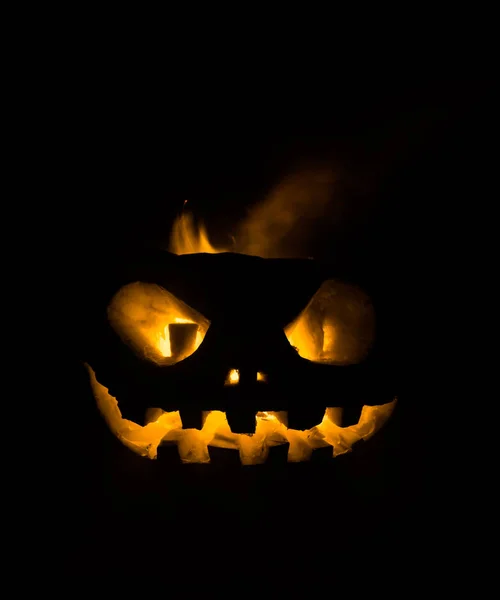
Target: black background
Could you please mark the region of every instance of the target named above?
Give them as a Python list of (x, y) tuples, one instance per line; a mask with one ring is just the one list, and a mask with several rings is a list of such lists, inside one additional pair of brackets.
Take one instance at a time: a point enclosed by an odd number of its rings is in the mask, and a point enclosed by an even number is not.
[[(329, 474), (303, 471), (271, 476), (208, 474), (197, 469), (162, 474), (140, 460), (129, 460), (98, 423), (75, 345), (73, 373), (80, 393), (66, 415), (77, 423), (64, 435), (73, 450), (62, 457), (55, 476), (62, 486), (50, 522), (68, 571), (88, 575), (119, 572), (144, 575), (151, 560), (156, 570), (188, 562), (199, 572), (208, 565), (236, 571), (243, 577), (255, 576), (255, 564), (270, 565), (271, 573), (287, 573), (288, 582), (332, 567), (341, 578), (346, 561), (358, 565), (406, 557), (422, 544), (434, 550), (423, 561), (431, 562), (450, 541), (439, 460), (441, 453), (438, 403), (444, 398), (433, 383), (444, 359), (442, 342), (453, 319), (447, 310), (451, 280), (467, 263), (467, 250), (476, 232), (472, 223), (463, 231), (463, 217), (477, 215), (480, 209), (489, 133), (489, 81), (476, 79), (430, 79), (408, 82), (393, 77), (386, 80), (371, 78), (349, 82), (334, 91), (319, 93), (302, 102), (284, 93), (235, 92), (221, 98), (206, 89), (180, 102), (151, 107), (143, 100), (137, 107), (119, 97), (89, 92), (67, 116), (68, 130), (60, 137), (59, 161), (53, 169), (63, 174), (57, 184), (65, 203), (57, 205), (58, 220), (64, 220), (64, 280), (77, 290), (100, 283), (92, 279), (93, 267), (110, 247), (150, 244), (167, 247), (170, 226), (186, 200), (196, 216), (204, 221), (215, 243), (224, 244), (250, 204), (262, 199), (283, 176), (305, 166), (330, 163), (339, 174), (331, 206), (303, 247), (306, 255), (324, 258), (338, 256), (361, 271), (377, 271), (389, 292), (400, 294), (402, 388), (398, 410), (383, 436), (349, 456)], [(92, 451), (85, 446), (90, 430), (96, 441)]]

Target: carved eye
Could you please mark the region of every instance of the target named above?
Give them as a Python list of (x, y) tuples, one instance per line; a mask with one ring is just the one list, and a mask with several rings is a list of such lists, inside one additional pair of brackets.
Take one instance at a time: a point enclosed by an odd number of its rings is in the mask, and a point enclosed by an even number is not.
[(360, 363), (367, 355), (374, 341), (375, 335), (375, 311), (370, 299), (364, 291), (355, 286), (334, 280), (327, 280), (320, 287), (307, 306), (297, 318), (285, 328), (285, 333), (290, 343), (297, 351), (301, 357), (314, 362), (343, 365)]
[(112, 299), (108, 307), (108, 318), (111, 325), (118, 335), (140, 355), (159, 364), (172, 365), (186, 358), (195, 352), (202, 342), (211, 323), (198, 312), (158, 285), (138, 282), (122, 287)]

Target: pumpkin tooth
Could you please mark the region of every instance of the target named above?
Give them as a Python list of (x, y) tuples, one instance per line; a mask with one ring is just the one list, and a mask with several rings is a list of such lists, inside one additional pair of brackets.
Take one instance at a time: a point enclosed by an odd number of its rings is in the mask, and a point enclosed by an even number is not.
[(320, 424), (325, 413), (325, 409), (320, 407), (316, 407), (297, 408), (290, 408), (288, 411), (288, 428), (299, 430), (308, 430)]
[(333, 458), (333, 447), (330, 445), (327, 446), (319, 447), (313, 449), (310, 460), (316, 463), (325, 463), (330, 462)]
[(209, 446), (208, 449), (210, 458), (210, 462), (215, 466), (232, 466), (240, 466), (240, 457), (239, 453), (237, 449), (233, 449), (211, 446)]
[(226, 411), (226, 417), (232, 433), (242, 434), (251, 434), (255, 433), (256, 425), (256, 412), (252, 410), (239, 408), (231, 408)]
[(269, 447), (269, 451), (266, 463), (271, 466), (276, 465), (280, 465), (287, 462), (290, 444), (291, 443), (287, 442), (282, 444), (271, 446)]
[(142, 426), (147, 424), (146, 419), (146, 412), (143, 406), (136, 402), (132, 399), (128, 400), (128, 399), (121, 396), (118, 399), (118, 407), (121, 413), (122, 418), (127, 420), (132, 421), (137, 424)]
[(158, 446), (157, 453), (157, 459), (161, 460), (162, 464), (175, 465), (181, 465), (181, 461), (177, 445), (176, 443), (167, 442), (163, 442)]
[(158, 420), (165, 411), (163, 409), (159, 408), (149, 408), (145, 410), (144, 423), (146, 425), (150, 423), (153, 423)]
[(340, 427), (342, 423), (342, 415), (343, 409), (340, 407), (328, 407), (326, 410), (326, 414), (329, 420), (334, 424)]
[(347, 427), (358, 424), (361, 414), (363, 408), (363, 404), (353, 404), (343, 407), (342, 412), (341, 423), (341, 427)]
[(192, 408), (184, 408), (179, 411), (183, 429), (196, 429), (201, 430), (203, 423), (202, 411), (200, 409)]

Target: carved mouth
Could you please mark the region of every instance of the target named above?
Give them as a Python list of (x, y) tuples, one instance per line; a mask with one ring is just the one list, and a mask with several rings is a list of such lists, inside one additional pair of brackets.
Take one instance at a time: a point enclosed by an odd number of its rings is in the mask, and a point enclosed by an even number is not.
[(277, 451), (290, 462), (306, 461), (317, 456), (332, 458), (350, 452), (356, 442), (369, 439), (381, 429), (393, 412), (397, 401), (375, 406), (363, 406), (357, 423), (344, 427), (340, 426), (342, 408), (326, 407), (323, 419), (315, 427), (303, 431), (286, 427), (287, 412), (257, 412), (255, 434), (240, 434), (232, 432), (224, 412), (218, 411), (206, 411), (203, 415), (203, 425), (201, 429), (184, 429), (179, 411), (165, 412), (160, 409), (149, 409), (147, 416), (147, 424), (143, 426), (122, 418), (117, 399), (109, 394), (107, 388), (99, 383), (92, 368), (87, 364), (92, 389), (99, 409), (114, 435), (128, 448), (139, 455), (153, 459), (162, 454), (164, 449), (175, 450), (183, 463), (213, 463), (221, 452), (230, 451), (244, 465), (264, 464)]

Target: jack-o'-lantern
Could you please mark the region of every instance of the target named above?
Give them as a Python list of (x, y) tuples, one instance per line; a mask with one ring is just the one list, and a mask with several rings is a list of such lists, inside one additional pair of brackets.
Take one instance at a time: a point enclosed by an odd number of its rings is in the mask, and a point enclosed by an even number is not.
[(393, 412), (396, 402), (388, 336), (384, 334), (386, 316), (368, 282), (352, 281), (333, 266), (313, 259), (265, 258), (249, 254), (219, 251), (212, 246), (204, 228), (196, 229), (189, 214), (184, 212), (175, 224), (171, 236), (171, 252), (154, 250), (109, 263), (107, 286), (89, 309), (88, 327), (84, 333), (84, 357), (96, 402), (111, 431), (132, 451), (155, 460), (165, 449), (175, 452), (184, 463), (211, 463), (223, 456), (247, 465), (266, 463), (270, 456), (294, 463), (317, 457), (329, 459), (350, 451), (353, 445), (376, 434)]

